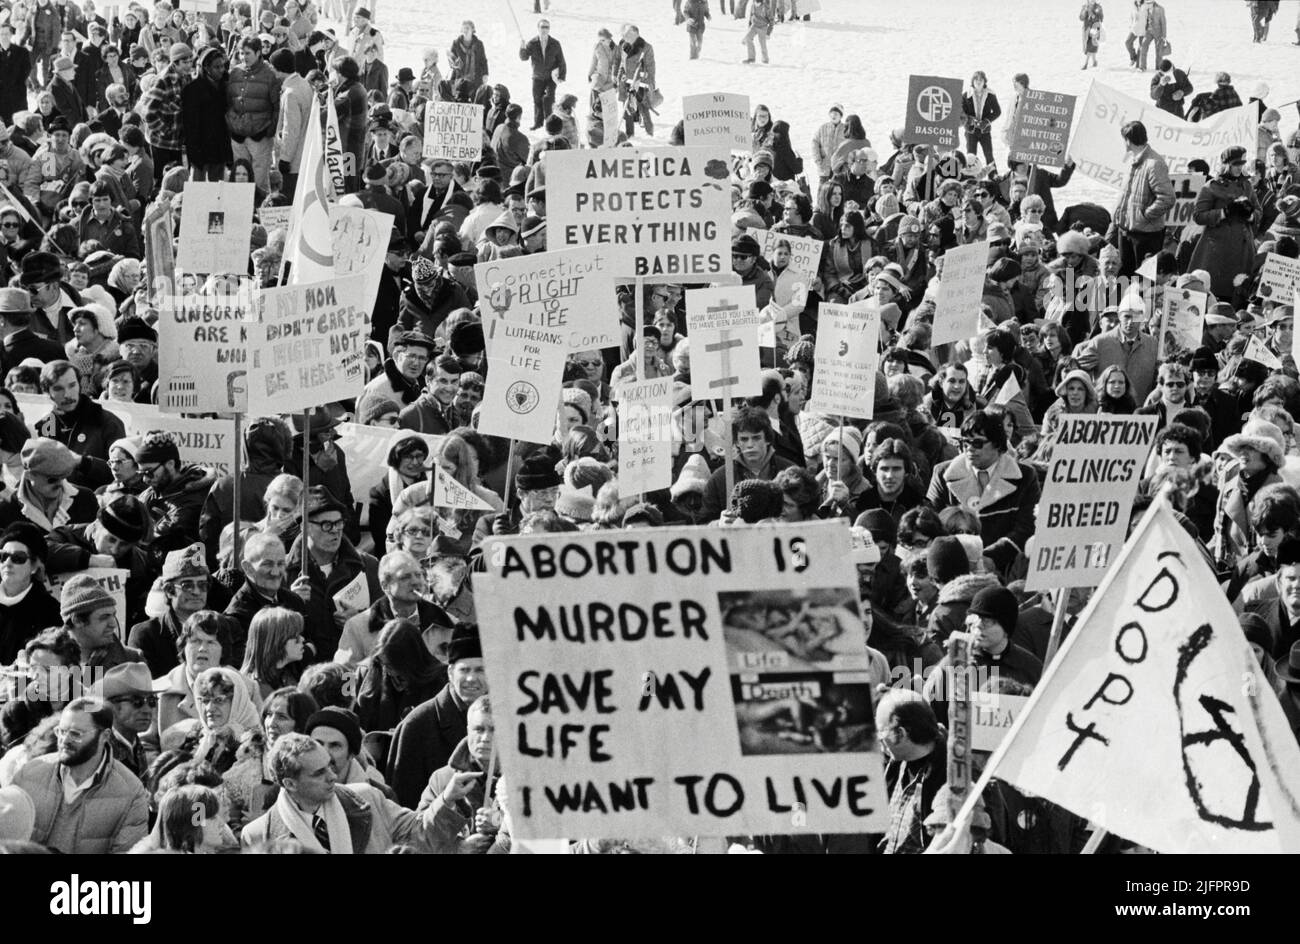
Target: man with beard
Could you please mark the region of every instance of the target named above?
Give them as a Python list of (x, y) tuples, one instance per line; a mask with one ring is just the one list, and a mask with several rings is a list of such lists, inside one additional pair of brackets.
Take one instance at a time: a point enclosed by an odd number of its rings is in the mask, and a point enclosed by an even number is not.
[(137, 453), (137, 464), (147, 486), (139, 497), (148, 509), (153, 523), (150, 550), (151, 555), (158, 560), (167, 552), (190, 546), (198, 529), (202, 508), (217, 476), (211, 469), (191, 463), (182, 463), (178, 446), (168, 433), (154, 432), (147, 435)]
[(109, 445), (125, 437), (124, 426), (119, 418), (82, 393), (81, 380), (77, 369), (65, 359), (47, 363), (41, 372), (40, 383), (42, 390), (52, 401), (53, 411), (37, 424), (37, 435), (60, 442), (82, 457), (82, 461), (72, 476), (74, 483), (91, 487), (107, 484), (113, 480), (107, 463)]
[(37, 812), (31, 840), (65, 854), (124, 854), (148, 833), (148, 795), (138, 778), (107, 749), (114, 720), (114, 710), (98, 698), (77, 698), (63, 710), (56, 733), (57, 751), (28, 762), (18, 773), (14, 782), (31, 798)]
[(388, 350), (395, 350), (404, 334), (412, 332), (431, 338), (436, 336), (437, 329), (455, 309), (471, 307), (469, 298), (461, 286), (433, 261), (423, 256), (417, 256), (412, 263), (412, 284), (403, 291), (397, 321), (389, 333), (387, 344)]
[(461, 623), (454, 627), (448, 648), (449, 680), (440, 693), (406, 716), (395, 731), (386, 777), (403, 806), (416, 808), (432, 774), (445, 766), (468, 732), (467, 718), (469, 707), (474, 701), (487, 693), (487, 681), (477, 625)]
[(437, 357), (426, 371), (427, 386), (417, 399), (401, 410), (398, 423), (401, 428), (439, 435), (448, 433), (456, 426), (450, 422), (451, 406), (458, 390), (459, 378), (464, 371), (464, 366), (456, 356), (449, 354), (442, 354)]

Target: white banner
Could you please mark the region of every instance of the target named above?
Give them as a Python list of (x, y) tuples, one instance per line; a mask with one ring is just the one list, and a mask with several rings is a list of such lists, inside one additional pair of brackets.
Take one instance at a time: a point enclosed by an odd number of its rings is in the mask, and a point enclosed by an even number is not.
[(548, 442), (554, 432), (565, 360), (568, 352), (568, 332), (564, 330), (538, 328), (509, 321), (489, 322), (492, 336), (488, 346), (488, 370), (478, 427), (483, 434), (536, 443)]
[(179, 243), (176, 265), (185, 272), (201, 274), (226, 273), (244, 275), (248, 269), (253, 217), (254, 183), (208, 182), (190, 181), (186, 183), (182, 204)]
[(880, 316), (878, 305), (873, 300), (847, 305), (823, 303), (820, 308), (812, 388), (807, 407), (810, 412), (872, 420), (874, 408), (875, 380), (879, 362)]
[(730, 170), (726, 151), (720, 148), (634, 147), (608, 153), (602, 150), (563, 150), (547, 152), (548, 210), (548, 240), (554, 240), (554, 248), (605, 244), (616, 278), (642, 276), (665, 282), (702, 282), (730, 272)]
[(502, 259), (476, 264), (475, 273), (481, 308), (486, 319), (494, 318), (567, 332), (570, 351), (582, 351), (621, 346), (622, 340), (610, 255), (604, 247), (589, 246)]
[(514, 836), (530, 839), (561, 835), (600, 838), (882, 832), (888, 820), (856, 570), (850, 558), (847, 522), (726, 529), (644, 529), (621, 532), (614, 556), (600, 532), (488, 539), (483, 546), (487, 571), (472, 577)]
[(1171, 175), (1189, 173), (1188, 162), (1199, 157), (1214, 166), (1220, 153), (1229, 146), (1243, 146), (1249, 154), (1254, 154), (1257, 146), (1258, 112), (1254, 103), (1216, 113), (1198, 123), (1188, 122), (1157, 108), (1150, 102), (1131, 97), (1095, 80), (1078, 114), (1078, 122), (1070, 141), (1070, 153), (1079, 173), (1116, 189), (1122, 188), (1128, 176), (1129, 164), (1125, 161), (1126, 145), (1121, 136), (1121, 128), (1130, 121), (1141, 121), (1147, 129), (1150, 146), (1166, 160)]
[(289, 413), (312, 409), (318, 405), (358, 397), (365, 384), (364, 344), (368, 334), (368, 312), (361, 304), (364, 276), (356, 275), (316, 283), (298, 284), (263, 291), (261, 298), (261, 321), (249, 326), (249, 337), (254, 349), (254, 362), (250, 375), (248, 406), (250, 413)]
[(698, 400), (759, 396), (762, 386), (758, 332), (759, 318), (753, 286), (690, 289), (686, 293), (688, 331), (690, 338), (692, 394)]
[(142, 436), (148, 432), (159, 431), (169, 434), (176, 442), (183, 462), (193, 463), (213, 469), (222, 475), (232, 473), (234, 465), (234, 420), (191, 417), (160, 413), (158, 406), (150, 404), (103, 402), (103, 406), (122, 419), (127, 436)]
[(981, 302), (988, 263), (988, 243), (983, 241), (947, 249), (942, 258), (942, 272), (936, 302), (932, 333), (932, 346), (969, 338), (977, 334)]

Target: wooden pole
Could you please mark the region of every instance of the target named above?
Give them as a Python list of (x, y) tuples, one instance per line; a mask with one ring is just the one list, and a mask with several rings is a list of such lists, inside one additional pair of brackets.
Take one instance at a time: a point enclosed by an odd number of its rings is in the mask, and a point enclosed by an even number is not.
[(504, 0), (506, 8), (510, 15), (520, 39), (521, 45), (526, 45), (526, 41), (511, 2), (508, 0)]
[(1056, 603), (1049, 641), (1044, 660), (1044, 668), (1050, 664), (1059, 648), (1062, 638), (1067, 606), (1071, 590), (1067, 587), (1058, 588), (1058, 598)]
[(950, 815), (955, 820), (963, 804), (971, 782), (970, 747), (971, 723), (970, 683), (969, 668), (971, 656), (971, 635), (964, 632), (953, 632), (946, 643), (950, 675), (947, 681), (949, 736), (947, 747), (947, 783), (950, 789)]
[(241, 569), (241, 533), (242, 515), (241, 511), (242, 443), (242, 414), (236, 413), (234, 417), (234, 464), (232, 480), (233, 488), (233, 524), (232, 565), (235, 572), (239, 573)]
[(511, 495), (514, 477), (514, 472), (513, 468), (516, 449), (516, 440), (512, 437), (509, 442), (507, 461), (506, 477), (504, 501), (504, 512), (508, 518), (510, 511), (510, 507)]
[(1098, 848), (1108, 835), (1107, 830), (1098, 827), (1092, 834), (1083, 848), (1080, 854), (1095, 854)]
[(303, 413), (303, 460), (302, 473), (304, 492), (301, 532), (301, 548), (302, 552), (301, 569), (301, 576), (308, 576), (309, 567), (308, 560), (308, 516), (309, 500), (307, 491), (310, 486), (310, 453), (311, 411), (306, 409)]
[(732, 403), (730, 397), (722, 400), (724, 407), (724, 426), (723, 430), (725, 446), (724, 462), (727, 497), (727, 506), (729, 510), (734, 507), (735, 473), (735, 464), (738, 460), (738, 455), (733, 456), (735, 449), (732, 430)]
[[(649, 341), (644, 332), (644, 276), (636, 276), (634, 291), (634, 320), (636, 324), (636, 331), (634, 338), (632, 355), (636, 362), (635, 367), (637, 380), (642, 383), (647, 379), (645, 363)], [(644, 497), (643, 493), (637, 492), (637, 504), (642, 501)]]

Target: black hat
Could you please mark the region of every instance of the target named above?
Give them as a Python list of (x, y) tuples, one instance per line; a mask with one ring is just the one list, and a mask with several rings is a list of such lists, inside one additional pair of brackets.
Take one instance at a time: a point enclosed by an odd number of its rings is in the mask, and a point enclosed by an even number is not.
[(1015, 632), (1019, 613), (1019, 605), (1014, 593), (1002, 586), (992, 586), (980, 590), (972, 600), (968, 612), (980, 616), (991, 618), (998, 622), (1009, 636)]
[(448, 260), (449, 265), (455, 267), (471, 267), (477, 264), (478, 259), (474, 252), (462, 251), (450, 256)]
[(0, 449), (14, 453), (20, 452), (24, 444), (31, 438), (31, 434), (24, 422), (14, 414), (0, 414)]
[(868, 510), (859, 515), (855, 522), (856, 526), (865, 528), (871, 533), (873, 540), (896, 544), (898, 539), (898, 530), (897, 523), (892, 514), (882, 508)]
[(328, 727), (337, 730), (344, 735), (351, 755), (355, 756), (361, 753), (362, 743), (362, 730), (357, 717), (353, 712), (340, 707), (328, 706), (313, 713), (306, 722), (304, 733), (308, 735), (317, 727)]
[(122, 495), (101, 508), (98, 517), (99, 524), (116, 537), (130, 543), (137, 543), (142, 540), (147, 532), (148, 521), (145, 507), (139, 499), (132, 495)]
[(307, 494), (307, 517), (311, 518), (315, 515), (331, 511), (338, 511), (346, 516), (349, 511), (349, 507), (333, 495), (328, 487), (321, 485), (308, 487)]
[(55, 117), (46, 124), (46, 131), (51, 134), (57, 131), (70, 132), (70, 127), (68, 121), (61, 115)]
[(0, 535), (0, 546), (10, 541), (18, 542), (24, 545), (31, 555), (42, 561), (47, 558), (48, 548), (45, 533), (35, 525), (24, 521), (20, 521), (9, 525)]
[(938, 583), (943, 584), (970, 572), (970, 562), (961, 543), (955, 536), (946, 535), (933, 539), (926, 552), (927, 571), (930, 577)]
[(459, 357), (466, 357), (481, 353), (485, 350), (485, 343), (482, 324), (478, 322), (461, 322), (451, 333), (449, 341), (451, 352)]
[(410, 242), (406, 236), (398, 229), (395, 227), (391, 230), (388, 248), (389, 252), (408, 252), (410, 248)]
[(548, 452), (542, 451), (529, 456), (523, 460), (515, 476), (515, 484), (518, 491), (531, 491), (559, 487), (564, 483), (555, 468), (556, 461)]
[(1224, 165), (1228, 165), (1236, 163), (1246, 163), (1246, 152), (1244, 147), (1236, 145), (1225, 148), (1221, 153), (1220, 162)]
[(415, 77), (412, 68), (404, 66), (400, 68), (397, 73), (397, 82), (401, 83), (413, 81)]
[(402, 333), (394, 346), (422, 346), (428, 351), (431, 357), (437, 350), (437, 342), (422, 332), (416, 331)]
[(447, 649), (447, 659), (449, 666), (465, 658), (482, 658), (482, 649), (477, 623), (455, 623)]
[(119, 344), (133, 340), (145, 340), (157, 344), (158, 338), (156, 330), (150, 326), (141, 318), (132, 316), (123, 320), (117, 332), (117, 340)]
[(1208, 347), (1203, 346), (1198, 348), (1194, 353), (1191, 362), (1191, 368), (1194, 372), (1200, 370), (1211, 370), (1218, 371), (1220, 366), (1214, 354)]
[(758, 256), (761, 252), (758, 242), (752, 237), (746, 234), (738, 237), (733, 240), (731, 250), (733, 254), (749, 256)]
[(373, 163), (366, 168), (365, 173), (365, 179), (369, 182), (380, 182), (386, 180), (388, 172), (385, 165), (378, 163)]
[(1275, 662), (1275, 675), (1290, 685), (1300, 685), (1300, 641), (1292, 645), (1288, 657), (1279, 658)]
[(996, 261), (990, 268), (988, 274), (989, 279), (994, 282), (1007, 282), (1020, 277), (1022, 270), (1020, 264), (1013, 259), (1004, 257)]
[(51, 253), (42, 251), (35, 251), (27, 254), (22, 260), (20, 284), (25, 286), (62, 280), (63, 275), (62, 264), (57, 256)]
[(764, 199), (773, 193), (773, 189), (770, 183), (760, 180), (754, 180), (747, 183), (746, 194), (747, 199), (754, 200)]

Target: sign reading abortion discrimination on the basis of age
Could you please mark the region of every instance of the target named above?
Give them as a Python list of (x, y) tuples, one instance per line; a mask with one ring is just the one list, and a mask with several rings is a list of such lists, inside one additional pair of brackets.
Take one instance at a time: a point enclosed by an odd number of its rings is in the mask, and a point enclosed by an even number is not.
[(369, 313), (360, 303), (366, 277), (354, 275), (321, 282), (296, 284), (263, 291), (261, 321), (249, 325), (248, 335), (254, 352), (248, 396), (249, 413), (287, 413), (311, 409), (319, 404), (358, 397), (365, 384), (364, 344), (369, 330)]
[(254, 187), (253, 183), (207, 182), (191, 182), (186, 184), (181, 210), (179, 247), (175, 264), (185, 272), (201, 274), (225, 273), (242, 274), (247, 271), (253, 219)]
[(988, 243), (982, 241), (950, 249), (944, 253), (933, 324), (932, 336), (936, 345), (971, 337), (977, 333), (981, 300), (988, 263)]
[(248, 325), (244, 319), (254, 303), (251, 291), (245, 283), (233, 294), (188, 293), (166, 297), (158, 308), (159, 407), (167, 413), (247, 413)]
[(701, 146), (720, 147), (732, 150), (750, 151), (752, 147), (752, 133), (749, 96), (735, 93), (707, 93), (686, 96), (682, 98), (685, 141), (686, 146)]
[(614, 274), (609, 253), (602, 246), (584, 246), (543, 253), (494, 260), (475, 265), (475, 277), (480, 300), (495, 318), (538, 327), (568, 332), (570, 349), (578, 352), (619, 346), (622, 340), (614, 287)]
[(728, 152), (722, 148), (678, 147), (635, 147), (610, 150), (564, 150), (547, 152), (548, 234), (552, 248), (602, 244), (610, 255), (610, 268), (618, 278), (647, 277), (663, 282), (705, 282), (730, 273), (731, 211)]
[(671, 421), (674, 381), (670, 376), (621, 385), (617, 390), (619, 443), (619, 485), (624, 494), (644, 493), (670, 487), (672, 483)]
[(1077, 96), (1030, 89), (1022, 96), (1019, 110), (1016, 115), (1011, 138), (1009, 160), (1050, 167), (1062, 167), (1065, 163)]
[(496, 321), (489, 324), (488, 353), (489, 366), (478, 428), (483, 434), (530, 442), (548, 442), (554, 433), (565, 359), (569, 350), (566, 329), (542, 328), (510, 321)]
[(879, 359), (880, 325), (880, 309), (873, 300), (849, 305), (823, 303), (820, 308), (819, 327), (814, 355), (815, 363), (809, 410), (816, 413), (845, 416), (870, 420), (873, 415), (875, 380)]
[(516, 836), (648, 837), (783, 833), (879, 833), (889, 820), (874, 722), (871, 680), (847, 521), (769, 527), (645, 529), (621, 532), (616, 539), (599, 532), (499, 538), (484, 541), (486, 572), (473, 577), (503, 774)]
[(904, 140), (906, 144), (927, 144), (940, 149), (954, 149), (960, 147), (959, 134), (962, 123), (962, 84), (961, 79), (922, 75), (911, 75), (909, 79)]
[(439, 101), (427, 103), (425, 120), (423, 157), (456, 161), (475, 162), (482, 157), (485, 114), (485, 106), (477, 104)]
[(759, 318), (753, 286), (689, 289), (686, 294), (688, 330), (691, 339), (692, 394), (698, 399), (727, 399), (760, 395), (762, 386), (759, 344)]
[(1151, 102), (1132, 97), (1094, 80), (1078, 114), (1078, 122), (1070, 142), (1070, 156), (1075, 162), (1078, 172), (1110, 187), (1121, 189), (1129, 175), (1130, 163), (1125, 160), (1126, 145), (1121, 136), (1121, 128), (1130, 121), (1139, 120), (1146, 126), (1150, 146), (1166, 160), (1171, 175), (1189, 173), (1188, 162), (1193, 159), (1217, 155), (1229, 146), (1240, 145), (1253, 155), (1257, 146), (1258, 110), (1254, 103), (1220, 112), (1193, 124), (1155, 107)]
[(1126, 536), (1134, 495), (1155, 436), (1157, 417), (1091, 414), (1065, 416), (1055, 438), (1038, 505), (1027, 584), (1027, 590), (1097, 586), (1113, 562)]

